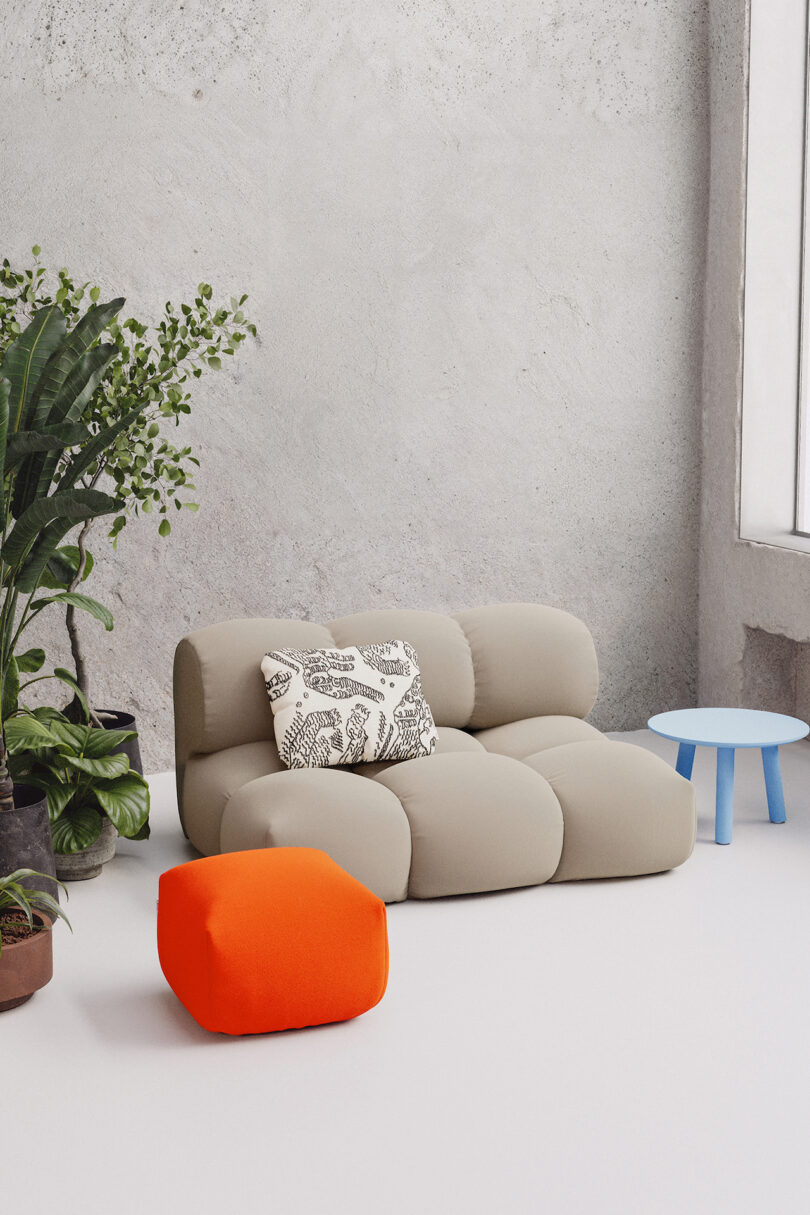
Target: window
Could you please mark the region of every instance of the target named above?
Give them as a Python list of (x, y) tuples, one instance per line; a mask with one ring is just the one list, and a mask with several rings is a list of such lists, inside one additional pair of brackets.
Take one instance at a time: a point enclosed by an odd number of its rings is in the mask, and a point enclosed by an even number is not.
[(807, 0), (751, 0), (746, 211), (740, 527), (740, 538), (810, 550), (810, 215), (805, 214), (806, 133), (808, 28)]

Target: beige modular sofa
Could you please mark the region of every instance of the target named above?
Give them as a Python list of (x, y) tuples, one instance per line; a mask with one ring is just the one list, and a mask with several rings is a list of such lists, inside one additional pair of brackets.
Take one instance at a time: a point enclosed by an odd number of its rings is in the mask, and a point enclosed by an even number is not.
[[(688, 858), (694, 845), (696, 819), (693, 787), (658, 757), (639, 747), (607, 739), (584, 720), (597, 697), (598, 669), (592, 637), (583, 623), (561, 610), (532, 604), (508, 604), (461, 611), (450, 617), (423, 611), (370, 611), (321, 624), (277, 619), (233, 620), (198, 630), (181, 641), (175, 655), (174, 689), (178, 802), (185, 834), (202, 854), (277, 846), (311, 846), (323, 850), (385, 901), (434, 897), (568, 880), (646, 874), (675, 868)], [(273, 720), (260, 669), (262, 655), (275, 648), (343, 647), (397, 639), (409, 641), (417, 651), (425, 694), (438, 728), (439, 742), (432, 756), (402, 762), (360, 765), (352, 769), (284, 769), (273, 741)]]

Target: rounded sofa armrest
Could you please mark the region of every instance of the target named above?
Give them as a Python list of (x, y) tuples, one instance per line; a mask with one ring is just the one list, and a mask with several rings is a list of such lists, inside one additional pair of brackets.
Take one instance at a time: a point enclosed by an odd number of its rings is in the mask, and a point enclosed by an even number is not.
[(286, 770), (252, 780), (236, 791), (226, 803), (220, 829), (220, 848), (224, 852), (283, 846), (310, 846), (327, 852), (335, 861), (387, 903), (406, 899), (411, 861), (411, 837), (408, 819), (397, 796), (383, 785), (348, 771), (315, 768)]

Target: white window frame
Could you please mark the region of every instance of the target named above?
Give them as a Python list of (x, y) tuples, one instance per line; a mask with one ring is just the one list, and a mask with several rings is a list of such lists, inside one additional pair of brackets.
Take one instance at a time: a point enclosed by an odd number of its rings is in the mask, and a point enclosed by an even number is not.
[(810, 535), (802, 535), (799, 521), (810, 531), (810, 475), (801, 475), (810, 457), (810, 408), (804, 409), (805, 397), (810, 396), (810, 263), (810, 224), (804, 241), (807, 113), (808, 0), (751, 0), (747, 149), (741, 458), (739, 534), (742, 539), (810, 552)]

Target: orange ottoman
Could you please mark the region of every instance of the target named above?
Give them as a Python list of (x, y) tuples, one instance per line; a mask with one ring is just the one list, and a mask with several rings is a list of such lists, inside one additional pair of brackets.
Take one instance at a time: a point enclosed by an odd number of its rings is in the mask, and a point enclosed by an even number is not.
[(385, 904), (319, 849), (280, 847), (216, 855), (177, 866), (159, 877), (158, 948), (162, 971), (177, 997), (204, 1029), (237, 1035), (283, 1030), (351, 1019), (375, 1006), (384, 994), (389, 970)]

